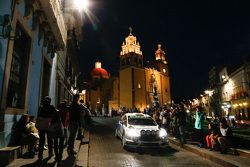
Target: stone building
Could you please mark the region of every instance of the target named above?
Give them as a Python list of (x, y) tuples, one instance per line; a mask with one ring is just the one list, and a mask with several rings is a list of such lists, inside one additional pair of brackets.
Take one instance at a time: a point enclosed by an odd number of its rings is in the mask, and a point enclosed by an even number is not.
[(0, 116), (0, 148), (4, 147), (10, 144), (13, 131), (12, 130), (14, 123), (18, 121), (22, 114), (27, 114), (37, 116), (38, 108), (43, 98), (48, 95), (52, 97), (52, 104), (56, 106), (63, 99), (70, 99), (73, 94), (72, 88), (76, 89), (77, 85), (77, 80), (79, 75), (78, 44), (81, 38), (82, 30), (81, 15), (78, 10), (73, 10), (70, 6), (71, 0), (12, 0), (8, 1), (0, 1), (0, 67), (0, 105), (1, 109)]

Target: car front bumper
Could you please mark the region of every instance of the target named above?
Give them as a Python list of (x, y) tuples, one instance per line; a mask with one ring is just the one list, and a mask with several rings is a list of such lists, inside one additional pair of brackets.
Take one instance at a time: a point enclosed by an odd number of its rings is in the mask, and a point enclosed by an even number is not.
[(146, 141), (136, 140), (126, 139), (126, 145), (127, 147), (136, 148), (164, 148), (170, 146), (168, 145), (168, 141), (167, 139), (156, 141)]

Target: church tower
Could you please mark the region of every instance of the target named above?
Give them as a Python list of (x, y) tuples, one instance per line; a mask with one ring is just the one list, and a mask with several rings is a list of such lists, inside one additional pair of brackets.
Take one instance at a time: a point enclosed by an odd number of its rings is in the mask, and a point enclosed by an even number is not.
[(151, 62), (149, 66), (145, 68), (143, 65), (143, 57), (140, 45), (135, 36), (132, 35), (132, 30), (130, 27), (130, 32), (129, 36), (125, 38), (125, 42), (121, 45), (122, 49), (120, 53), (120, 68), (119, 73), (118, 102), (118, 106), (128, 108), (128, 109), (135, 108), (142, 112), (146, 107), (151, 106), (162, 106), (163, 104), (167, 104), (171, 102), (170, 87), (170, 79), (168, 73), (168, 69), (167, 62), (165, 56), (165, 52), (161, 49), (161, 45), (158, 45), (158, 49), (155, 53), (155, 60)]
[(158, 44), (158, 48), (155, 53), (155, 60), (150, 63), (151, 64), (150, 67), (155, 69), (160, 72), (164, 75), (169, 76), (168, 68), (168, 64), (166, 60), (166, 59), (165, 55), (166, 56), (165, 52), (161, 49), (161, 44)]
[(141, 52), (139, 41), (138, 43), (136, 37), (132, 35), (132, 29), (131, 27), (129, 28), (130, 32), (129, 36), (125, 38), (125, 42), (123, 42), (122, 47), (122, 49), (120, 53), (120, 69), (122, 69), (133, 66), (134, 67), (143, 68), (143, 59), (142, 50)]

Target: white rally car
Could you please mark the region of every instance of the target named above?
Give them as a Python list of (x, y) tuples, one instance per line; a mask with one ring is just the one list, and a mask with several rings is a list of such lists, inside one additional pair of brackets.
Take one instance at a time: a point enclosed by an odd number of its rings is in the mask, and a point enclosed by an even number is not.
[(119, 122), (117, 123), (115, 131), (115, 135), (116, 137), (121, 139), (122, 141), (123, 148), (131, 147), (136, 148), (154, 147), (163, 148), (168, 146), (168, 144), (167, 133), (165, 129), (160, 128), (158, 124), (153, 120), (151, 116), (145, 114), (139, 113), (125, 113), (121, 118)]

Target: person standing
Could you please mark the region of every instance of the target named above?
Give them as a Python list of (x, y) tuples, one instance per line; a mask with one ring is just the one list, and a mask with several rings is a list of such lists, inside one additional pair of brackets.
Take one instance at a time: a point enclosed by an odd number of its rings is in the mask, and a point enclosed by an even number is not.
[(60, 115), (61, 119), (64, 129), (64, 146), (67, 146), (68, 144), (68, 129), (69, 115), (69, 111), (68, 111), (69, 109), (67, 105), (67, 101), (66, 100), (62, 101), (59, 105), (58, 108)]
[(167, 132), (167, 112), (166, 107), (163, 107), (163, 108), (160, 114), (161, 114), (161, 127), (165, 129)]
[(51, 130), (50, 128), (52, 139), (53, 139), (55, 156), (56, 156), (55, 159), (57, 163), (58, 166), (60, 166), (62, 162), (61, 163), (63, 151), (64, 145), (64, 126), (62, 120), (61, 113), (62, 113), (64, 109), (65, 111), (64, 107), (64, 103), (60, 103), (58, 107), (59, 110), (55, 112), (54, 112), (51, 123)]
[[(55, 107), (49, 103), (51, 103), (51, 98), (48, 96), (46, 96), (43, 101), (43, 102), (42, 106), (39, 107), (38, 116), (36, 124), (37, 124), (36, 127), (38, 128), (40, 140), (39, 141), (39, 147), (38, 160), (41, 161), (42, 161), (43, 157), (43, 153), (45, 141), (45, 137), (47, 136), (48, 150), (49, 154), (49, 158), (51, 158), (53, 155), (53, 141), (50, 134), (48, 129), (50, 121), (52, 120), (52, 117), (56, 111)], [(42, 128), (38, 125), (40, 124), (48, 124)], [(44, 119), (41, 119), (42, 118)], [(42, 121), (39, 121), (40, 120)]]
[(83, 133), (84, 135), (84, 130), (86, 127), (86, 117), (87, 113), (86, 112), (86, 108), (84, 104), (84, 102), (81, 98), (79, 105), (80, 105), (80, 123), (81, 121), (78, 132), (77, 139), (82, 140), (82, 138), (84, 137)]
[(187, 116), (186, 111), (184, 104), (180, 104), (180, 108), (176, 116), (177, 116), (177, 124), (179, 132), (180, 141), (182, 144), (186, 144), (185, 132), (183, 131), (186, 129), (184, 129), (186, 125), (186, 120)]
[(79, 95), (75, 95), (74, 94), (72, 103), (69, 108), (69, 127), (68, 125), (69, 135), (68, 146), (67, 151), (69, 155), (72, 155), (77, 154), (75, 150), (74, 149), (74, 145), (77, 135), (78, 130), (81, 125), (81, 111), (80, 106), (78, 102), (79, 98)]
[(195, 123), (195, 128), (197, 131), (199, 135), (199, 142), (200, 142), (198, 146), (200, 147), (204, 147), (204, 133), (203, 128), (205, 117), (205, 115), (202, 107), (201, 106), (197, 106), (196, 110)]

